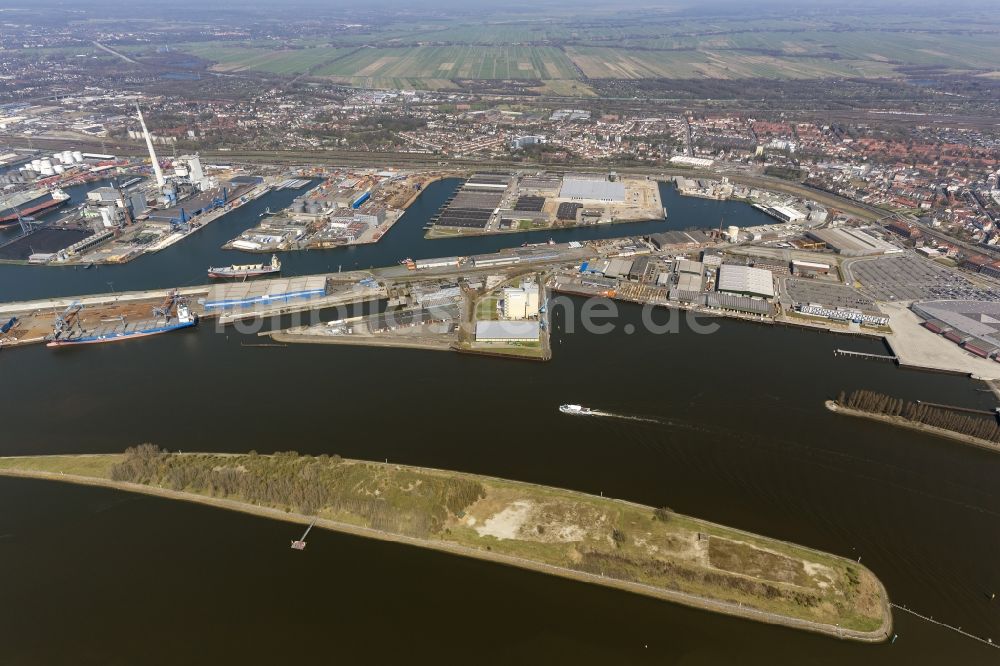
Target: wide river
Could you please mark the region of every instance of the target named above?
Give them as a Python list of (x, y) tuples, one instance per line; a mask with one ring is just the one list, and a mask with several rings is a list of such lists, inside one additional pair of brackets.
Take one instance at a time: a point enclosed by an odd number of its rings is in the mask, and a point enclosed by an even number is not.
[[(988, 598), (1000, 588), (1000, 457), (966, 446), (827, 412), (822, 401), (843, 389), (870, 388), (905, 397), (991, 408), (994, 396), (965, 378), (900, 370), (892, 365), (833, 357), (835, 347), (879, 351), (878, 342), (723, 320), (714, 334), (699, 334), (684, 324), (676, 334), (653, 335), (640, 326), (640, 308), (622, 305), (614, 333), (566, 333), (571, 312), (556, 310), (552, 362), (542, 365), (419, 351), (328, 346), (246, 347), (251, 338), (211, 327), (124, 344), (62, 351), (38, 347), (0, 352), (4, 397), (0, 407), (0, 455), (115, 451), (145, 441), (180, 450), (248, 451), (293, 450), (465, 470), (626, 498), (857, 558), (882, 578), (893, 600), (980, 636), (1000, 639), (1000, 602)], [(805, 664), (994, 664), (1000, 652), (899, 612), (895, 644), (862, 645), (717, 615), (617, 591), (409, 547), (314, 530), (304, 554), (287, 548), (299, 527), (183, 503), (39, 481), (0, 479), (1, 664), (72, 664), (285, 663), (298, 660), (344, 663)], [(0, 299), (117, 289), (196, 284), (210, 263), (232, 263), (239, 256), (217, 250), (221, 243), (295, 195), (280, 191), (246, 206), (170, 249), (122, 267), (82, 270), (0, 266)], [(290, 274), (395, 263), (399, 258), (466, 254), (545, 239), (544, 234), (424, 242), (421, 227), (456, 183), (433, 184), (379, 245), (286, 256)], [(768, 220), (747, 205), (681, 198), (663, 187), (669, 221), (559, 232), (558, 240), (641, 233), (658, 229), (760, 223)], [(658, 419), (658, 423), (561, 415), (556, 407), (573, 401), (618, 414)]]

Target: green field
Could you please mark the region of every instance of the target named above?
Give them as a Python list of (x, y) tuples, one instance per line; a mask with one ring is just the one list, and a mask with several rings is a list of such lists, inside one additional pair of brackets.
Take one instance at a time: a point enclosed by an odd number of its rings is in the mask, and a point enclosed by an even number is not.
[(221, 72), (234, 72), (257, 71), (275, 74), (304, 74), (309, 68), (323, 64), (351, 50), (347, 48), (318, 47), (295, 49), (277, 49), (265, 47), (207, 43), (185, 46), (183, 50), (205, 60), (215, 63), (210, 69)]
[(806, 79), (852, 77), (890, 77), (895, 75), (893, 68), (886, 62), (841, 60), (815, 57), (783, 57), (744, 51), (711, 51), (689, 50), (659, 51), (593, 47), (574, 47), (567, 50), (568, 55), (587, 77), (595, 79), (607, 78), (624, 79), (667, 78), (683, 79), (700, 78), (725, 79), (756, 78), (783, 79)]
[(498, 318), (497, 311), (498, 298), (494, 296), (487, 296), (478, 302), (476, 309), (476, 321), (484, 321), (495, 320)]
[(275, 41), (215, 42), (175, 45), (180, 49), (214, 63), (213, 70), (225, 72), (255, 71), (292, 75), (306, 73), (354, 85), (380, 87), (450, 89), (460, 80), (540, 80), (539, 91), (548, 94), (588, 95), (585, 79), (745, 79), (902, 78), (908, 68), (936, 68), (948, 72), (969, 72), (986, 75), (1000, 70), (1000, 19), (986, 15), (955, 12), (943, 19), (886, 11), (837, 14), (804, 11), (793, 17), (734, 18), (727, 16), (694, 18), (649, 11), (624, 17), (602, 15), (599, 19), (561, 15), (514, 21), (487, 15), (476, 25), (435, 17), (413, 24), (390, 22), (353, 31), (333, 30), (327, 36)]
[(368, 48), (362, 49), (314, 72), (318, 76), (436, 79), (574, 79), (576, 75), (573, 65), (561, 50), (548, 47), (491, 46), (425, 46), (402, 48)]

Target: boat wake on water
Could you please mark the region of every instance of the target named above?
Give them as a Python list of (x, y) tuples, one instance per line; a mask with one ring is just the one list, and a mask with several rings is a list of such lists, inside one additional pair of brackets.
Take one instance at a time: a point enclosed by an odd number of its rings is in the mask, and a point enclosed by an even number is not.
[(603, 417), (643, 422), (656, 423), (660, 424), (664, 422), (659, 419), (632, 415), (619, 414), (597, 410), (573, 404), (561, 405), (559, 409), (562, 413), (573, 415)]

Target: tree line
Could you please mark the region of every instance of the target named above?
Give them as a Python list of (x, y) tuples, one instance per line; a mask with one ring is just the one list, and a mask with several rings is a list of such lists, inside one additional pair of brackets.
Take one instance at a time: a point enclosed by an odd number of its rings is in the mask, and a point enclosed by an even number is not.
[(111, 468), (111, 479), (225, 498), (313, 515), (318, 513), (385, 531), (425, 538), (441, 530), (450, 515), (461, 516), (470, 505), (486, 495), (485, 488), (477, 480), (409, 468), (343, 460), (338, 456), (317, 456), (301, 455), (293, 451), (264, 456), (254, 453), (234, 456), (169, 453), (152, 444), (143, 444), (126, 450), (124, 460)]
[(837, 404), (852, 409), (869, 413), (898, 417), (1000, 444), (1000, 425), (995, 417), (968, 413), (918, 402), (908, 401), (870, 390), (856, 390), (847, 395), (842, 390), (838, 397)]

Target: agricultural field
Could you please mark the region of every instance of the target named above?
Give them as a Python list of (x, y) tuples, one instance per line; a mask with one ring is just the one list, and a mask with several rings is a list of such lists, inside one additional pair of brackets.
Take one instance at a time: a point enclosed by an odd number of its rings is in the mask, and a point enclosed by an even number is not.
[(407, 77), (362, 77), (328, 76), (328, 80), (334, 83), (346, 85), (358, 88), (387, 90), (459, 90), (460, 86), (450, 79), (421, 78)]
[(184, 46), (183, 50), (200, 58), (215, 63), (210, 67), (214, 71), (232, 73), (236, 72), (255, 71), (277, 74), (303, 74), (312, 67), (324, 64), (351, 50), (347, 48), (337, 48), (321, 47), (294, 49), (278, 49), (263, 47), (209, 43)]
[(561, 40), (570, 37), (572, 31), (559, 24), (553, 26), (550, 22), (520, 23), (493, 23), (469, 25), (441, 26), (434, 29), (410, 34), (405, 37), (406, 41), (445, 41), (453, 43), (497, 45), (525, 44)]
[(292, 75), (304, 73), (351, 85), (439, 90), (454, 89), (456, 80), (538, 80), (540, 94), (590, 95), (585, 79), (744, 79), (902, 78), (918, 69), (995, 75), (1000, 57), (1000, 22), (985, 17), (969, 30), (969, 18), (936, 21), (890, 13), (880, 17), (845, 15), (832, 20), (822, 15), (747, 19), (720, 17), (696, 19), (652, 14), (645, 18), (603, 18), (599, 20), (562, 16), (541, 20), (493, 21), (474, 24), (431, 18), (416, 24), (392, 23), (288, 40), (181, 44), (178, 48), (213, 63), (213, 71), (230, 72), (256, 71)]
[(587, 47), (567, 48), (567, 54), (588, 78), (642, 79), (647, 78), (685, 79), (698, 78), (725, 79), (756, 78), (781, 79), (805, 79), (851, 77), (891, 77), (897, 75), (892, 66), (884, 62), (857, 60), (837, 60), (813, 57), (782, 57), (742, 51), (697, 51), (693, 50), (653, 51)]
[(490, 47), (455, 46), (428, 46), (400, 48), (371, 48), (361, 49), (313, 72), (316, 76), (438, 79), (570, 79), (578, 77), (573, 65), (562, 51), (549, 47), (494, 46)]

